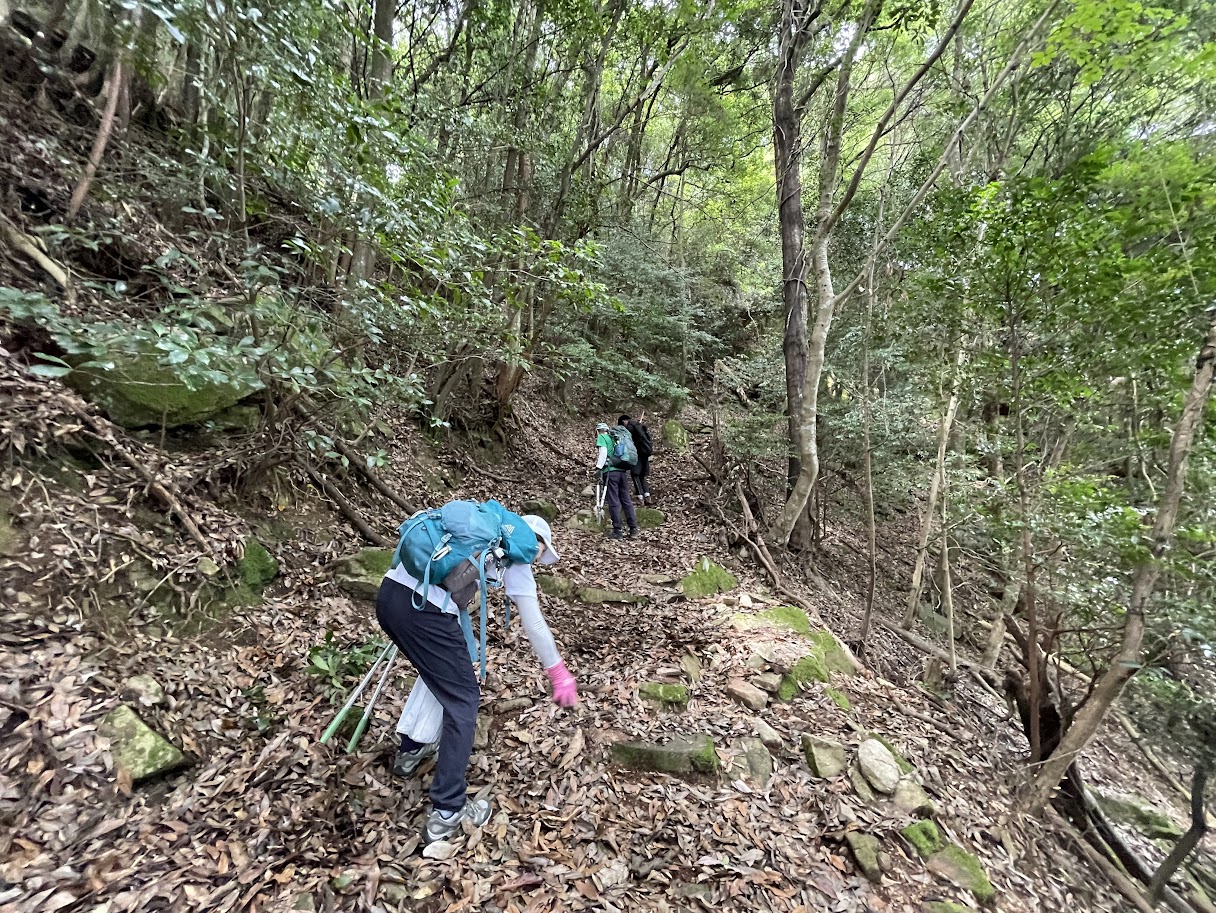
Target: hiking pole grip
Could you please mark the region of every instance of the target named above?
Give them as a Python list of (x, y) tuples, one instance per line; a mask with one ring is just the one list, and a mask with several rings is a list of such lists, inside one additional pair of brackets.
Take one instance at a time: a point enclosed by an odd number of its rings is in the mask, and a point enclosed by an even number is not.
[(391, 649), (396, 649), (390, 644), (385, 646), (378, 657), (360, 683), (352, 692), (348, 699), (329, 726), (325, 729), (320, 740), (321, 744), (326, 744), (337, 732), (347, 714), (364, 691), (382, 662)]
[(352, 753), (368, 727), (375, 706), (381, 694), (387, 683), (392, 667), (398, 653), (398, 649), (394, 644), (391, 648), (384, 670), (368, 704), (346, 748), (347, 754)]

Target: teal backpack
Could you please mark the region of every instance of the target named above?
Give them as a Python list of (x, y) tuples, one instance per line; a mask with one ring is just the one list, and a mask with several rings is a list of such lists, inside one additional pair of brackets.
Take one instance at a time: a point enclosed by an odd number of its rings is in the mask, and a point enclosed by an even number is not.
[(612, 466), (619, 469), (632, 469), (637, 466), (638, 460), (637, 450), (631, 434), (626, 427), (618, 425), (610, 428), (609, 433), (613, 441), (613, 447), (609, 457)]
[[(480, 679), (486, 678), (487, 592), (489, 584), (499, 584), (500, 571), (508, 565), (534, 561), (540, 549), (536, 535), (522, 518), (494, 500), (483, 502), (454, 500), (437, 509), (420, 511), (403, 522), (399, 528), (399, 540), (389, 567), (401, 566), (421, 583), (421, 588), (414, 597), (413, 607), (420, 610), (427, 604), (430, 585), (442, 587), (459, 610), (459, 618), (472, 661), (480, 663)], [(478, 593), (480, 597), (480, 645), (474, 638), (468, 607)], [(509, 602), (505, 621), (510, 626)]]

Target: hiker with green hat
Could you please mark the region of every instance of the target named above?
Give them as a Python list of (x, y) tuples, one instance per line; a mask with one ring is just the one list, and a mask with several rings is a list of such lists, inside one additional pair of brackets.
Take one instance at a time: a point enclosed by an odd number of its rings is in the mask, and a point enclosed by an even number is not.
[(619, 540), (622, 536), (622, 508), (628, 525), (628, 539), (638, 535), (638, 525), (631, 497), (629, 482), (633, 467), (637, 462), (637, 452), (628, 430), (621, 426), (611, 430), (605, 422), (599, 422), (596, 427), (597, 436), (596, 440), (597, 452), (596, 472), (606, 489), (606, 502), (612, 522), (611, 538)]

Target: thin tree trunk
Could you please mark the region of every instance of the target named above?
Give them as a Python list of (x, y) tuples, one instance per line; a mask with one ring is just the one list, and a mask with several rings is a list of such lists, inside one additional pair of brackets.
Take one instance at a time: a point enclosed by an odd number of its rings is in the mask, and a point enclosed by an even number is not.
[(70, 222), (76, 218), (92, 184), (105, 152), (114, 126), (118, 104), (127, 77), (126, 54), (124, 49), (117, 53), (110, 81), (110, 87), (105, 108), (84, 174), (75, 188), (69, 203), (66, 219)]
[(1197, 360), (1193, 380), (1171, 438), (1167, 475), (1150, 538), (1150, 552), (1136, 569), (1120, 647), (1105, 671), (1097, 677), (1090, 695), (1077, 712), (1054, 754), (1044, 761), (1027, 795), (1025, 807), (1034, 814), (1044, 808), (1069, 765), (1096, 734), (1109, 710), (1139, 666), (1145, 624), (1144, 613), (1161, 571), (1161, 560), (1172, 540), (1186, 480), (1186, 464), (1212, 390), (1216, 361), (1216, 324), (1213, 320)]
[[(937, 500), (945, 479), (945, 457), (952, 427), (959, 405), (957, 370), (939, 427), (937, 454), (934, 473), (930, 483), (927, 502), (922, 519), (908, 600), (901, 623), (906, 628), (913, 623), (923, 587), (923, 578), (934, 517), (937, 512)], [(965, 361), (965, 351), (960, 345), (955, 358), (956, 369), (960, 369)]]
[[(367, 98), (373, 102), (383, 98), (386, 85), (392, 73), (392, 60), (390, 55), (394, 38), (394, 21), (396, 10), (396, 0), (375, 0), (370, 48), (371, 62), (367, 83)], [(352, 249), (351, 266), (347, 277), (351, 287), (370, 278), (375, 265), (376, 242), (366, 223), (358, 233)], [(364, 200), (364, 204), (370, 206), (370, 200)]]
[(941, 554), (940, 561), (942, 576), (942, 600), (947, 622), (949, 668), (952, 681), (957, 678), (957, 660), (955, 638), (955, 622), (950, 563), (949, 552), (949, 536), (947, 487), (943, 485), (941, 501)]
[(1207, 828), (1204, 798), (1208, 774), (1207, 764), (1201, 760), (1194, 769), (1191, 790), (1191, 824), (1187, 831), (1176, 843), (1167, 857), (1156, 870), (1149, 884), (1149, 899), (1155, 905), (1159, 903), (1170, 879), (1185, 860), (1194, 850), (1206, 833)]

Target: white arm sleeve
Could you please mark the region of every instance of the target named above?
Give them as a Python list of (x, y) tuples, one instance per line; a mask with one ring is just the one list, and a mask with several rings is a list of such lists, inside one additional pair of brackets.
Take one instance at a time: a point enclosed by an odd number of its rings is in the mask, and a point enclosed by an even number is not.
[(540, 608), (535, 580), (530, 564), (508, 566), (503, 575), (503, 584), (507, 595), (516, 606), (526, 635), (536, 656), (544, 668), (548, 669), (562, 661), (552, 634)]
[(596, 469), (603, 469), (607, 461), (607, 449), (604, 445), (597, 448), (597, 458)]

